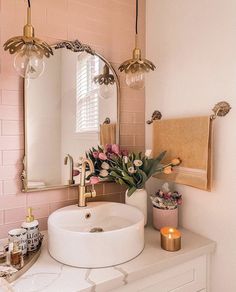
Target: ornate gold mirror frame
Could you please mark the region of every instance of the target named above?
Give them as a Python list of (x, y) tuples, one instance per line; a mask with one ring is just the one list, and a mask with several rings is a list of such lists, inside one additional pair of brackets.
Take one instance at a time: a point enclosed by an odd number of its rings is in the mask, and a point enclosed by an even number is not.
[[(86, 52), (90, 54), (98, 57), (108, 66), (112, 73), (114, 77), (116, 85), (117, 101), (117, 144), (119, 144), (120, 138), (120, 85), (119, 81), (118, 76), (115, 70), (108, 60), (94, 50), (88, 45), (84, 44), (77, 40), (73, 41), (64, 41), (51, 46), (54, 49), (58, 49), (65, 48), (72, 51), (76, 53), (82, 52)], [(23, 169), (21, 174), (22, 188), (22, 192), (35, 192), (47, 190), (67, 188), (69, 187), (78, 186), (78, 184), (70, 185), (60, 185), (48, 187), (40, 188), (34, 188), (36, 189), (31, 188), (29, 189), (27, 185), (28, 180), (27, 177), (27, 157), (28, 157), (26, 149), (27, 141), (27, 127), (26, 104), (25, 89), (27, 80), (23, 79), (23, 85), (24, 107), (24, 148), (23, 165)]]

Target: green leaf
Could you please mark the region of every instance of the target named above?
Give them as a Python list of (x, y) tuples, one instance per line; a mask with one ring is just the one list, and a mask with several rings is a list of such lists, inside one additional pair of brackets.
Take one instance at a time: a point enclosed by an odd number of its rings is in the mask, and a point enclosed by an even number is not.
[(128, 198), (129, 197), (138, 189), (135, 187), (132, 187), (131, 189), (130, 187), (127, 193)]

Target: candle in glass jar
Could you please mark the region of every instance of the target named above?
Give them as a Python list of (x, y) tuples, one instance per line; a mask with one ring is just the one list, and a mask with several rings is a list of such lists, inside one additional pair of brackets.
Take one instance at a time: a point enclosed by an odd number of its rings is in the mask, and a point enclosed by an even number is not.
[(164, 227), (160, 229), (161, 241), (161, 245), (162, 249), (169, 251), (177, 251), (181, 249), (181, 235), (180, 231), (175, 228), (169, 227)]

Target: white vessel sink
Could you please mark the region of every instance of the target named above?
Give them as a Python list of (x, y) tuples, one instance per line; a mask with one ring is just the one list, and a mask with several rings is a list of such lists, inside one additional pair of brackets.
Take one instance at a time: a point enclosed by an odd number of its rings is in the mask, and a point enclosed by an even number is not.
[(144, 249), (144, 217), (141, 211), (131, 206), (119, 203), (105, 202), (88, 203), (87, 207), (80, 207), (73, 205), (59, 209), (50, 215), (48, 221), (48, 246), (50, 255), (60, 262), (68, 265), (85, 268), (96, 268), (116, 265), (130, 260), (138, 255)]

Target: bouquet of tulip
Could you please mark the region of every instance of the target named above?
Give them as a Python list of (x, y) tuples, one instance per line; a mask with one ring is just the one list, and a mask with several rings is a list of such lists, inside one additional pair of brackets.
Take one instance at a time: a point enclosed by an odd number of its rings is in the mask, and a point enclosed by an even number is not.
[(175, 209), (180, 205), (182, 204), (182, 195), (180, 194), (176, 191), (172, 192), (170, 191), (168, 183), (166, 183), (152, 196), (150, 196), (153, 206), (159, 209), (166, 210), (170, 210)]
[(162, 165), (161, 162), (166, 152), (162, 152), (158, 157), (154, 158), (150, 158), (146, 155), (144, 155), (140, 152), (141, 153), (131, 153), (126, 156), (122, 156), (118, 155), (116, 156), (112, 156), (109, 160), (109, 178), (118, 183), (122, 185), (126, 185), (128, 189), (127, 195), (130, 196), (138, 189), (142, 189), (149, 178), (155, 174), (162, 172), (168, 174), (172, 172), (172, 168), (180, 164), (181, 160), (178, 158), (174, 159), (166, 165)]
[(87, 177), (87, 179), (90, 179), (90, 183), (95, 184), (103, 180), (109, 180), (113, 179), (109, 175), (111, 171), (111, 163), (112, 159), (122, 158), (124, 155), (128, 155), (128, 151), (124, 150), (120, 150), (120, 149), (119, 145), (115, 144), (106, 144), (104, 148), (100, 146), (97, 147), (99, 148), (92, 148), (86, 153), (86, 157), (92, 160), (95, 169), (94, 173)]

